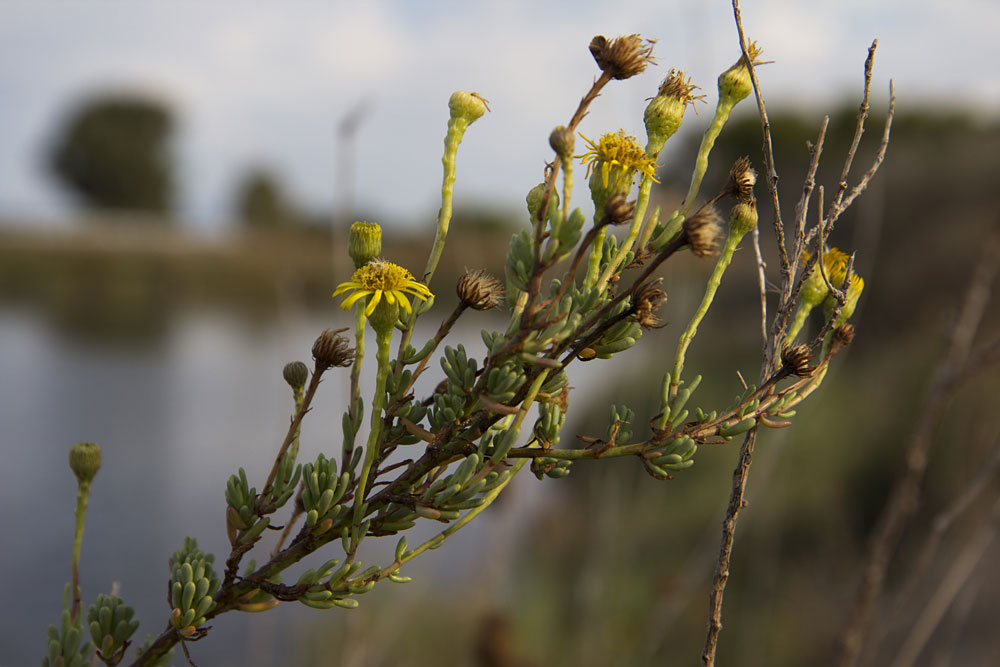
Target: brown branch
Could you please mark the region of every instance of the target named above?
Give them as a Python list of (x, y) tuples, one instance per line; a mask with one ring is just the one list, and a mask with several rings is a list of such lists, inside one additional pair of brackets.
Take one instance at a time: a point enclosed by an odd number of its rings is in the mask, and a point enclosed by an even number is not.
[(726, 515), (723, 524), (722, 538), (718, 559), (713, 578), (710, 600), (709, 627), (701, 663), (707, 667), (714, 666), (719, 635), (722, 628), (722, 608), (725, 589), (729, 576), (732, 550), (738, 514), (746, 505), (744, 495), (758, 429), (754, 427), (747, 433), (741, 446), (739, 460), (733, 474), (732, 489)]
[(962, 372), (969, 358), (971, 346), (980, 324), (1000, 262), (1000, 223), (994, 229), (967, 288), (960, 314), (951, 331), (949, 347), (935, 374), (933, 382), (911, 434), (905, 455), (904, 468), (892, 489), (873, 532), (859, 589), (847, 623), (838, 641), (840, 667), (854, 667), (858, 661), (876, 602), (882, 590), (889, 562), (918, 504), (920, 488), (927, 466), (934, 433), (958, 382), (969, 375)]

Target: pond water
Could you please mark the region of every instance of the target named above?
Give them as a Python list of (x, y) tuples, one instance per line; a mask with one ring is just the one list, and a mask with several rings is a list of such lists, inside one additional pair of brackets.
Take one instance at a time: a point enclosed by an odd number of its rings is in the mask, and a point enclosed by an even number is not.
[[(64, 332), (30, 309), (0, 308), (0, 519), (4, 528), (0, 565), (7, 578), (0, 636), (0, 667), (38, 664), (44, 652), (46, 626), (58, 621), (64, 587), (69, 578), (76, 483), (67, 465), (68, 448), (77, 441), (96, 441), (102, 446), (103, 464), (93, 484), (83, 545), (81, 583), (86, 604), (115, 583), (141, 623), (136, 639), (162, 631), (169, 611), (165, 600), (168, 556), (190, 535), (222, 561), (229, 550), (224, 528), (224, 485), (241, 464), (259, 489), (287, 428), (292, 400), (280, 374), (284, 363), (297, 358), (308, 362), (312, 342), (320, 331), (346, 322), (339, 310), (326, 315), (293, 313), (262, 323), (208, 309), (176, 314), (155, 337), (126, 341), (80, 336)], [(467, 565), (486, 553), (496, 563), (515, 547), (519, 520), (551, 487), (524, 473), (507, 495), (512, 498), (449, 540), (448, 547), (417, 559), (407, 573), (427, 580), (390, 590), (388, 596), (412, 587), (411, 598), (436, 580), (462, 586), (471, 578)], [(264, 615), (230, 614), (220, 617), (206, 640), (192, 646), (196, 662), (203, 665), (269, 665), (290, 658), (281, 630), (321, 614), (292, 603)], [(340, 420), (347, 391), (347, 372), (329, 373), (304, 424), (300, 461), (340, 451)], [(571, 383), (578, 387), (601, 384), (602, 364), (579, 364), (571, 368)], [(481, 350), (479, 329), (499, 325), (481, 319), (456, 334), (470, 349)], [(378, 563), (390, 556), (395, 539), (391, 537), (368, 557)], [(629, 372), (641, 359), (615, 364), (615, 374)], [(422, 527), (426, 537), (441, 529), (440, 523)], [(329, 612), (331, 618), (341, 619), (347, 612)]]

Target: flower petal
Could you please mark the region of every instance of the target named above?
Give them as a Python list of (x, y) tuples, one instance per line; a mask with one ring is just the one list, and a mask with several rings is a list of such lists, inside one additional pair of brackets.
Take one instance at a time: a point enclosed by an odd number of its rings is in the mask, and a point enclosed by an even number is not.
[(411, 313), (412, 309), (410, 304), (404, 293), (401, 291), (396, 291), (395, 296), (398, 300), (400, 305), (407, 314)]
[(367, 306), (364, 312), (366, 317), (370, 317), (373, 312), (374, 312), (375, 308), (381, 299), (384, 290), (377, 289), (379, 290), (374, 290), (374, 294), (369, 301)]
[(360, 299), (372, 293), (372, 290), (363, 289), (359, 289), (345, 299), (341, 306), (345, 310), (349, 309)]

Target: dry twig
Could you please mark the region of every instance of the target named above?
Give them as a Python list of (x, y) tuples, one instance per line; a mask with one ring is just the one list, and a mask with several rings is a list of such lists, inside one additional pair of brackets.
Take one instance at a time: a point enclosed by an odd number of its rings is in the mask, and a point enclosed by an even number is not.
[[(934, 433), (943, 415), (945, 407), (959, 383), (971, 375), (970, 370), (978, 370), (979, 365), (969, 363), (972, 344), (978, 330), (1000, 262), (1000, 225), (996, 225), (967, 288), (960, 313), (951, 331), (949, 348), (937, 370), (932, 384), (913, 429), (905, 455), (905, 467), (892, 490), (874, 529), (859, 590), (848, 621), (839, 638), (839, 667), (852, 667), (857, 664), (876, 602), (882, 590), (889, 562), (904, 530), (918, 505), (920, 486), (926, 470)], [(977, 359), (983, 356), (978, 354), (971, 358)]]

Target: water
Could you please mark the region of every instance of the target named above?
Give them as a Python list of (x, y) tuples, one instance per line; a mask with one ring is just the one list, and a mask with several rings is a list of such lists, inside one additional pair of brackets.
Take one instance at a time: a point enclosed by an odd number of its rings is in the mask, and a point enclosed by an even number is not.
[[(292, 400), (280, 374), (285, 361), (306, 360), (316, 334), (345, 321), (339, 310), (327, 316), (295, 312), (265, 324), (211, 310), (189, 311), (173, 316), (159, 336), (125, 342), (67, 334), (30, 310), (0, 309), (0, 518), (4, 529), (0, 565), (7, 578), (0, 636), (0, 667), (37, 664), (44, 652), (46, 626), (58, 620), (64, 586), (69, 579), (76, 482), (66, 463), (69, 446), (78, 441), (96, 441), (102, 446), (103, 464), (93, 484), (83, 545), (81, 584), (86, 604), (116, 583), (142, 623), (135, 639), (162, 631), (169, 611), (166, 601), (167, 559), (189, 534), (222, 561), (229, 550), (224, 527), (224, 484), (241, 464), (259, 489), (288, 426)], [(475, 577), (469, 566), (485, 557), (502, 564), (516, 547), (519, 519), (550, 488), (525, 473), (508, 494), (512, 500), (487, 513), (449, 541), (447, 547), (419, 558), (406, 572), (424, 581), (367, 596), (395, 595), (412, 601), (436, 581), (463, 586)], [(264, 615), (228, 614), (216, 619), (207, 640), (191, 646), (197, 663), (211, 665), (271, 664), (287, 658), (289, 628), (307, 618), (342, 619), (348, 612), (314, 612), (292, 603)], [(340, 451), (340, 416), (347, 391), (347, 372), (328, 373), (303, 428), (301, 461)], [(572, 384), (581, 388), (603, 371), (597, 363), (573, 367)], [(472, 350), (481, 350), (478, 331), (485, 325), (481, 318), (456, 336)], [(396, 539), (389, 538), (370, 558), (388, 561)], [(442, 527), (426, 521), (420, 534), (428, 537)], [(433, 364), (427, 382), (432, 387), (439, 372)], [(616, 372), (628, 372), (629, 363), (615, 365)]]

